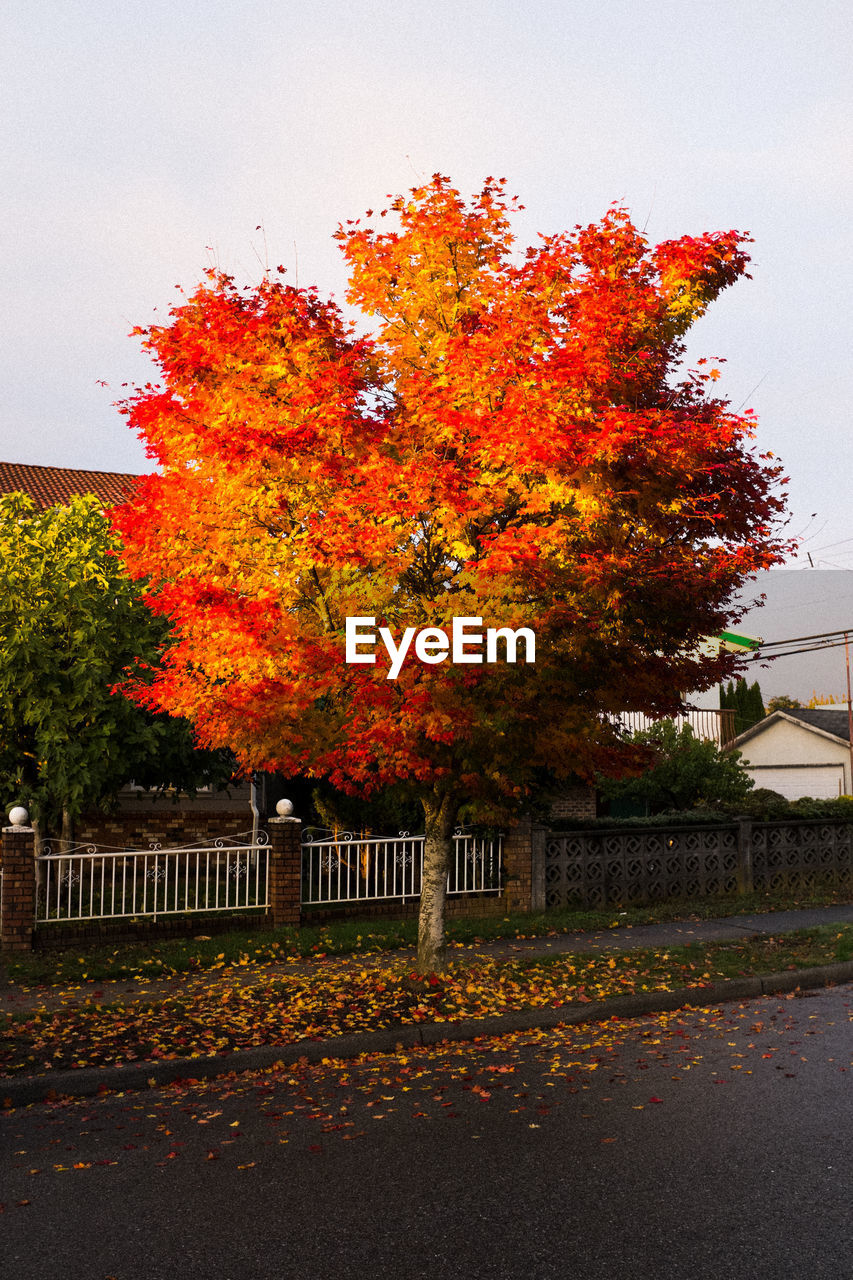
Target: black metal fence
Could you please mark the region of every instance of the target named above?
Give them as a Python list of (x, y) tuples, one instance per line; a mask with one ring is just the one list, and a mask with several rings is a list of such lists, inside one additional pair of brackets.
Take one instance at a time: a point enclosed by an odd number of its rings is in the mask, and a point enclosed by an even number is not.
[(546, 907), (601, 907), (620, 904), (639, 904), (676, 898), (718, 896), (754, 890), (800, 892), (824, 888), (853, 888), (853, 823), (848, 821), (798, 820), (766, 822), (744, 821), (713, 825), (628, 827), (545, 834), (542, 862), (540, 869)]

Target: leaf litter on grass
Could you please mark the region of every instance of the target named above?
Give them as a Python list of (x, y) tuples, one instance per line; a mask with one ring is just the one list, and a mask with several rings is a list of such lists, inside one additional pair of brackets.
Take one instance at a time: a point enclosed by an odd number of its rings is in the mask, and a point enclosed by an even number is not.
[(303, 1040), (424, 1023), (447, 1023), (528, 1009), (553, 1008), (605, 1000), (616, 995), (704, 986), (715, 979), (748, 972), (763, 964), (765, 971), (791, 964), (825, 962), (827, 948), (837, 945), (837, 930), (816, 940), (811, 935), (645, 952), (559, 956), (536, 961), (483, 960), (454, 966), (446, 973), (421, 976), (393, 965), (368, 967), (322, 963), (305, 972), (278, 972), (256, 985), (242, 985), (225, 969), (164, 999), (135, 998), (117, 1003), (38, 1008), (25, 1015), (8, 1015), (0, 1037), (0, 1068), (6, 1075), (144, 1061), (199, 1057), (262, 1045), (288, 1045)]

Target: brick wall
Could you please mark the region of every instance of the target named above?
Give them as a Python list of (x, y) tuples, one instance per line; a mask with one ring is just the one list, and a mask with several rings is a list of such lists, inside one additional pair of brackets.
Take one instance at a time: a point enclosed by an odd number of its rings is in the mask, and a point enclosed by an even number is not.
[(247, 810), (216, 812), (194, 812), (176, 807), (172, 810), (158, 810), (118, 813), (110, 815), (89, 815), (77, 821), (74, 831), (75, 844), (93, 844), (115, 848), (144, 849), (157, 842), (163, 846), (208, 843), (219, 837), (227, 837), (251, 831), (252, 815)]
[[(357, 902), (303, 911), (301, 922), (304, 926), (318, 925), (338, 921), (362, 919), (368, 922), (373, 919), (407, 919), (417, 917), (419, 910), (419, 900), (415, 898), (404, 901), (398, 900), (383, 902)], [(505, 896), (492, 894), (488, 895), (459, 895), (446, 897), (446, 917), (457, 918), (505, 915), (508, 909)]]
[(552, 802), (550, 808), (550, 818), (555, 819), (567, 818), (578, 819), (591, 819), (597, 817), (597, 804), (595, 788), (587, 785), (579, 784), (564, 789)]
[(217, 917), (198, 915), (162, 917), (141, 919), (91, 920), (79, 922), (41, 922), (33, 935), (33, 949), (45, 951), (104, 945), (130, 945), (174, 938), (188, 939), (198, 935), (214, 936), (233, 931), (264, 931), (272, 928), (270, 917), (262, 914), (242, 914), (235, 912)]

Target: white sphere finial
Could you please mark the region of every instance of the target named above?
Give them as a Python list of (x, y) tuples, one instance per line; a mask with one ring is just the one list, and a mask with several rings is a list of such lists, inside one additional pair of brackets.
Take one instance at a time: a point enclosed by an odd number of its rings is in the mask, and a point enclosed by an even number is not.
[(9, 820), (14, 827), (23, 827), (27, 825), (29, 821), (29, 815), (27, 810), (21, 806), (16, 806), (9, 811)]
[(292, 815), (294, 810), (293, 804), (289, 799), (283, 798), (278, 801), (276, 805), (276, 812), (281, 817), (288, 817)]

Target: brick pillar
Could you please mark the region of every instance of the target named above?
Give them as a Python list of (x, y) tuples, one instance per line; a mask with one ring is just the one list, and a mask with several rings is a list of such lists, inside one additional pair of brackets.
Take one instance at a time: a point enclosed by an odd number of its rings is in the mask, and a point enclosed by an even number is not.
[(530, 912), (533, 890), (533, 851), (534, 833), (532, 819), (525, 815), (518, 823), (510, 828), (503, 838), (503, 863), (505, 888), (504, 892), (507, 911)]
[[(0, 945), (3, 951), (31, 951), (35, 917), (35, 875), (34, 858), (35, 838), (33, 829), (20, 823), (2, 829), (2, 917), (0, 921)], [(29, 820), (24, 810), (19, 810), (24, 816), (23, 821)]]
[(298, 927), (300, 923), (301, 907), (302, 848), (301, 839), (301, 820), (293, 817), (276, 817), (269, 820), (268, 825), (270, 836), (270, 911), (274, 927), (285, 925)]

